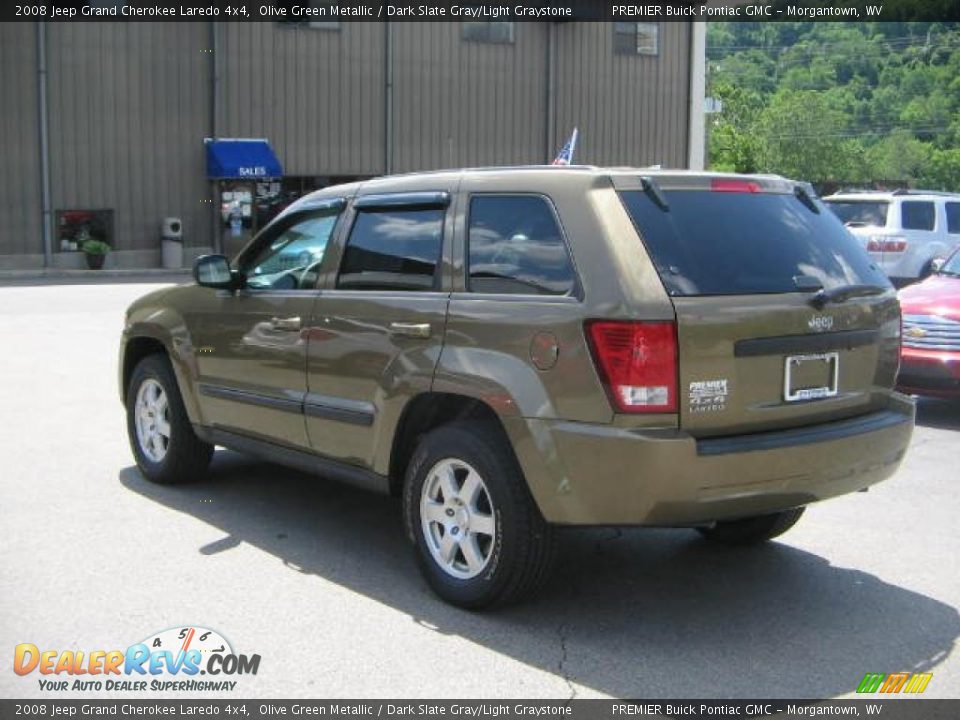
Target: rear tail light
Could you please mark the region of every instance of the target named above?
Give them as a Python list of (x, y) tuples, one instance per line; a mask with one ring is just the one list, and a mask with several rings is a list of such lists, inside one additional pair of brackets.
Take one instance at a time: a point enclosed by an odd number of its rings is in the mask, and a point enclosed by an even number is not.
[(905, 239), (900, 237), (873, 236), (868, 239), (867, 246), (867, 250), (871, 252), (890, 252), (897, 253), (904, 252), (907, 247), (907, 243)]
[(734, 179), (716, 178), (711, 181), (711, 191), (717, 192), (754, 193), (758, 193), (761, 191), (759, 183), (744, 180)]
[(675, 322), (587, 321), (587, 334), (595, 363), (616, 411), (627, 413), (672, 413), (677, 411), (677, 339)]

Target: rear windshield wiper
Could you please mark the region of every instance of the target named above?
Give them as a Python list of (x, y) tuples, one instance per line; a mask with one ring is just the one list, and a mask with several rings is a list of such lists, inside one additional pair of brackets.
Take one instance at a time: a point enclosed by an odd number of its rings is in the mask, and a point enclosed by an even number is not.
[(839, 303), (855, 297), (862, 297), (880, 295), (887, 291), (888, 288), (872, 285), (855, 284), (835, 287), (828, 290), (822, 288), (809, 300), (814, 307), (820, 308), (829, 303)]
[(652, 177), (646, 176), (641, 176), (640, 181), (643, 192), (649, 196), (663, 211), (669, 211), (669, 206), (666, 198), (658, 183)]
[(809, 209), (816, 214), (820, 214), (820, 210), (813, 198), (811, 191), (804, 185), (796, 185), (794, 188), (794, 195)]

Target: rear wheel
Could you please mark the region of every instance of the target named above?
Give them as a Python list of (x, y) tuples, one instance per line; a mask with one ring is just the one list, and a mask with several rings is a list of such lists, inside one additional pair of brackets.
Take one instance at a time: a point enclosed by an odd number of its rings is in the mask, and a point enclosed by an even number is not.
[(472, 610), (519, 601), (535, 592), (545, 581), (554, 557), (554, 533), (539, 512), (527, 488), (524, 477), (508, 445), (497, 429), (480, 422), (454, 423), (432, 431), (420, 441), (407, 470), (404, 491), (404, 512), (407, 531), (413, 542), (421, 571), (431, 588), (447, 602)]
[(778, 537), (795, 525), (804, 512), (805, 507), (800, 507), (781, 512), (729, 521), (718, 522), (711, 527), (696, 528), (705, 538), (711, 541), (728, 545), (747, 545), (760, 543)]
[(182, 483), (198, 479), (206, 470), (213, 454), (213, 446), (197, 437), (187, 416), (169, 358), (158, 353), (142, 359), (133, 371), (127, 393), (127, 422), (129, 439), (138, 467), (149, 481), (164, 484)]

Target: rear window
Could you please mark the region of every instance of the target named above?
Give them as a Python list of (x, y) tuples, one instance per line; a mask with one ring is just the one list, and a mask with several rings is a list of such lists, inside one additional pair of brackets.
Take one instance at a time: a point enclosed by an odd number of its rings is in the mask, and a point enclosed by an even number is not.
[(935, 208), (934, 203), (921, 201), (904, 201), (901, 205), (901, 210), (902, 220), (901, 227), (905, 230), (912, 230), (933, 231), (935, 224)]
[(887, 222), (889, 207), (889, 201), (877, 201), (831, 200), (825, 202), (828, 206), (844, 224), (850, 227), (884, 227)]
[(337, 283), (337, 288), (361, 290), (431, 290), (435, 289), (442, 243), (444, 208), (397, 208), (365, 210), (358, 213), (347, 243)]
[(728, 295), (797, 292), (796, 276), (812, 276), (820, 280), (826, 289), (850, 284), (887, 285), (886, 277), (874, 266), (859, 243), (821, 202), (814, 200), (821, 212), (816, 213), (793, 195), (779, 194), (694, 191), (663, 191), (668, 209), (663, 209), (647, 193), (640, 191), (621, 192), (621, 197), (669, 293), (675, 296)]

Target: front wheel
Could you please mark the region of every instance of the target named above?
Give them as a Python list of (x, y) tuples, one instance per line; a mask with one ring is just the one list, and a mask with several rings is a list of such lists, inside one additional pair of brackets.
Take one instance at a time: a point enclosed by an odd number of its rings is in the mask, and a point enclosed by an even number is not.
[(197, 437), (186, 413), (173, 370), (166, 355), (155, 354), (145, 358), (138, 363), (131, 376), (126, 398), (128, 436), (138, 467), (148, 480), (162, 484), (182, 483), (198, 479), (206, 470), (213, 454), (213, 446)]
[(471, 610), (516, 602), (534, 593), (545, 581), (554, 556), (554, 534), (536, 506), (506, 439), (489, 424), (465, 421), (438, 428), (421, 439), (408, 467), (404, 489), (404, 513), (407, 532), (412, 540), (422, 574), (435, 593), (452, 604)]
[(735, 520), (718, 522), (710, 527), (701, 527), (696, 529), (707, 539), (721, 544), (732, 545), (746, 545), (755, 544), (770, 540), (783, 534), (797, 523), (804, 511), (805, 507), (800, 507), (781, 512)]

